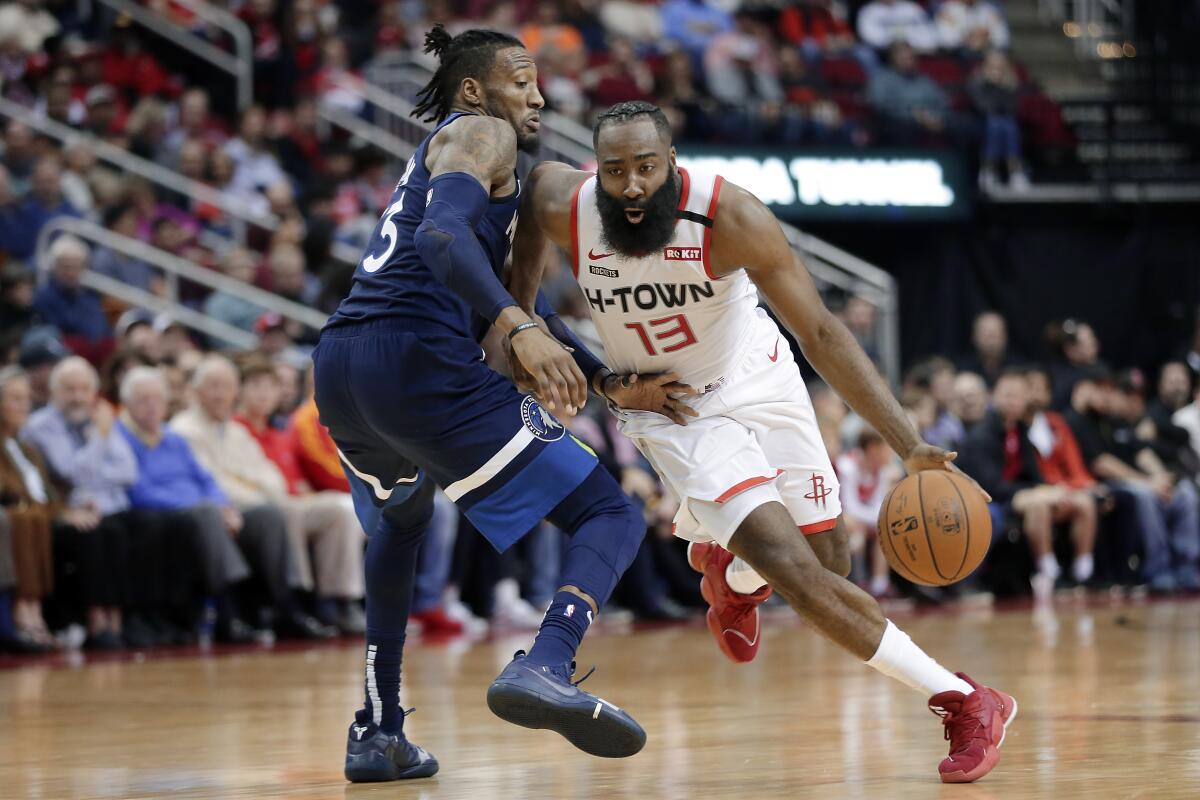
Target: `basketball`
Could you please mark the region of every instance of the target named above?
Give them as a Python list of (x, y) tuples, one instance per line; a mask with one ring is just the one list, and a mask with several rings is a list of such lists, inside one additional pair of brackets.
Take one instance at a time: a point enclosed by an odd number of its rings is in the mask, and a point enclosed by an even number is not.
[(941, 470), (926, 470), (906, 477), (894, 487), (885, 500), (881, 510), (878, 530), (881, 549), (892, 568), (901, 576), (914, 583), (930, 586), (944, 586), (957, 582), (975, 570), (987, 555), (991, 538), (991, 517), (983, 494), (971, 480), (960, 474)]

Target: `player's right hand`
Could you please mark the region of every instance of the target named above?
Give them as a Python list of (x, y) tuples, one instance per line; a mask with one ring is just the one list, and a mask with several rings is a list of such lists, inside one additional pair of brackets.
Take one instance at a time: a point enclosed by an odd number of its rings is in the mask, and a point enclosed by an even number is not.
[(673, 372), (641, 375), (636, 374), (622, 375), (613, 374), (606, 376), (602, 387), (606, 396), (621, 409), (650, 411), (664, 415), (677, 424), (687, 425), (686, 417), (698, 417), (698, 413), (683, 401), (684, 397), (700, 395), (699, 391), (678, 381), (679, 376)]
[(510, 339), (511, 354), (514, 367), (514, 377), (518, 377), (518, 386), (524, 385), (552, 411), (561, 408), (573, 413), (584, 406), (587, 400), (587, 382), (568, 349), (538, 327), (522, 331)]

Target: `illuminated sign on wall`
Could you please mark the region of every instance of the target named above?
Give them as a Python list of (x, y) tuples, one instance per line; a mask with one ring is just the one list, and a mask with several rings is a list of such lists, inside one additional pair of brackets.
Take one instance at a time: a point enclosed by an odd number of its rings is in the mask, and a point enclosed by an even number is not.
[(965, 167), (956, 154), (890, 151), (865, 155), (806, 151), (802, 156), (761, 149), (686, 147), (677, 155), (681, 166), (718, 173), (756, 195), (782, 217), (796, 220), (857, 218), (861, 219), (940, 220), (964, 218), (970, 210), (964, 181)]

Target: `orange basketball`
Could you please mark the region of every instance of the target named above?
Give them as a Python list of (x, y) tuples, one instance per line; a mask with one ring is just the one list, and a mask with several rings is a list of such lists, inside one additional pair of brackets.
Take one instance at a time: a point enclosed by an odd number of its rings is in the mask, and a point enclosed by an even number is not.
[(965, 578), (981, 564), (989, 549), (992, 526), (985, 495), (964, 475), (942, 470), (926, 470), (906, 477), (892, 489), (881, 507), (878, 532), (881, 548), (889, 564), (901, 576), (915, 583), (930, 586), (945, 586)]

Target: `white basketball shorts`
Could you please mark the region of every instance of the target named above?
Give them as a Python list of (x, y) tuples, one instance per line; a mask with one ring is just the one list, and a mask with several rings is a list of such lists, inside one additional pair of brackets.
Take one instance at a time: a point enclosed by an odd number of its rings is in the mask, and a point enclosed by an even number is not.
[(802, 533), (811, 534), (832, 530), (841, 512), (838, 483), (820, 435), (812, 404), (790, 349), (774, 322), (762, 312), (741, 350), (741, 358), (717, 389), (688, 400), (700, 415), (683, 426), (651, 412), (619, 412), (621, 429), (644, 454), (680, 505), (674, 528), (676, 536), (692, 541), (715, 541), (725, 547), (736, 529), (755, 508), (769, 502), (783, 503)]

